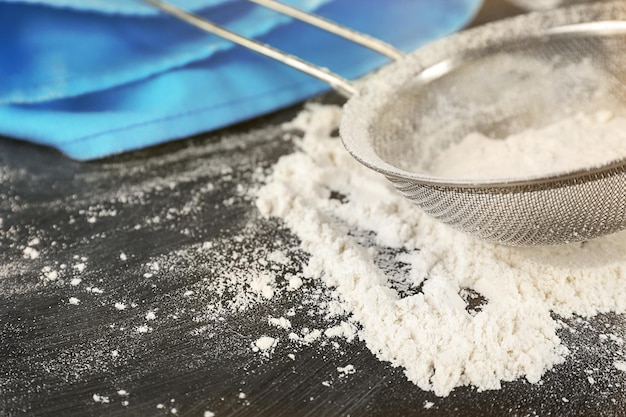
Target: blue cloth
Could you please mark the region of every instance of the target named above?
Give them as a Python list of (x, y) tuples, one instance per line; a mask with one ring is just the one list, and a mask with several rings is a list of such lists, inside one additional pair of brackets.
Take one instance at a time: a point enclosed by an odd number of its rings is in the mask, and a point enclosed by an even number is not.
[[(38, 4), (46, 5), (54, 7), (114, 14), (139, 15), (154, 15), (160, 12), (154, 8), (141, 0), (2, 0), (6, 2)], [(231, 0), (173, 0), (169, 2), (190, 11), (194, 11), (202, 8), (221, 4)]]
[[(281, 64), (205, 33), (167, 16), (155, 14), (138, 0), (0, 0), (0, 135), (51, 146), (78, 160), (94, 159), (216, 129), (287, 106), (328, 89), (326, 84)], [(385, 63), (386, 58), (327, 33), (241, 0), (175, 0), (175, 4), (193, 10), (216, 22), (332, 70), (348, 78), (356, 78)], [(395, 0), (383, 3), (379, 0), (290, 0), (291, 3), (387, 41), (408, 52), (426, 42), (458, 30), (472, 18), (481, 0)]]

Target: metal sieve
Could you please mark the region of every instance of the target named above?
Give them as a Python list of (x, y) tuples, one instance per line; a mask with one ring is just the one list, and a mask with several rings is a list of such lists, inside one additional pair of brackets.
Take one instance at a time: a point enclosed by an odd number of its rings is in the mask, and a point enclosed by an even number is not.
[[(328, 82), (333, 88), (350, 97), (345, 107), (340, 132), (345, 147), (361, 163), (385, 175), (401, 193), (433, 217), (463, 232), (493, 242), (511, 245), (548, 245), (584, 241), (622, 230), (626, 227), (626, 156), (597, 167), (581, 167), (576, 171), (551, 173), (547, 176), (482, 180), (437, 177), (428, 173), (428, 164), (436, 154), (473, 131), (495, 138), (550, 124), (577, 113), (608, 109), (618, 115), (626, 115), (626, 3), (619, 2), (583, 5), (520, 16), (462, 32), (418, 50), (403, 58), (391, 48), (388, 54), (397, 61), (353, 84), (339, 76), (249, 39), (243, 38), (196, 16), (156, 0), (145, 1), (205, 30), (281, 61)], [(369, 46), (375, 41), (316, 17), (269, 0), (252, 0)], [(378, 44), (376, 51), (386, 50), (387, 46)]]

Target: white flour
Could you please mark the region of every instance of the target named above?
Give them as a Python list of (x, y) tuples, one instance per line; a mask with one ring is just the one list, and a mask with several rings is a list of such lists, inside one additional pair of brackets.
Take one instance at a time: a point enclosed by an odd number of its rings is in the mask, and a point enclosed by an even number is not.
[(397, 193), (385, 179), (355, 162), (332, 135), (342, 112), (337, 107), (312, 106), (287, 127), (305, 131), (299, 151), (280, 159), (267, 183), (258, 193), (257, 206), (264, 215), (280, 217), (301, 241), (301, 247), (311, 255), (304, 271), (306, 278), (318, 278), (333, 290), (361, 327), (358, 335), (378, 358), (404, 368), (407, 378), (423, 389), (445, 397), (457, 386), (471, 385), (483, 390), (500, 388), (502, 382), (524, 377), (532, 383), (538, 382), (544, 373), (565, 360), (568, 350), (556, 334), (561, 325), (552, 314), (568, 317), (574, 315), (589, 316), (602, 312), (626, 312), (626, 235), (622, 233), (583, 244), (551, 248), (508, 248), (474, 240), (430, 219)]
[(261, 352), (266, 355), (270, 356), (269, 355), (276, 345), (277, 345), (278, 341), (277, 339), (267, 336), (262, 336), (254, 342), (254, 349)]
[(596, 167), (626, 157), (626, 118), (616, 117), (609, 110), (601, 110), (589, 115), (580, 113), (539, 129), (530, 129), (503, 139), (493, 139), (478, 133), (472, 133), (439, 153), (430, 165), (430, 173), (442, 177), (465, 179), (480, 179), (532, 177)]

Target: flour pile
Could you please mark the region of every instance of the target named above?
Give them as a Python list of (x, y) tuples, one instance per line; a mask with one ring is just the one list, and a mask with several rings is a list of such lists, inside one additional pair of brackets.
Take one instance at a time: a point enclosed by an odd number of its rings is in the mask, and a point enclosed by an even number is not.
[(458, 142), (440, 152), (431, 164), (430, 173), (443, 177), (481, 179), (533, 177), (597, 167), (624, 157), (626, 153), (626, 118), (617, 116), (609, 110), (599, 110), (591, 114), (579, 113), (539, 129), (529, 129), (502, 139), (493, 139), (479, 133), (471, 133)]
[(537, 383), (545, 372), (565, 361), (568, 351), (557, 335), (560, 323), (554, 314), (564, 317), (575, 315), (588, 316), (607, 311), (626, 312), (626, 234), (621, 233), (584, 244), (550, 248), (509, 248), (474, 240), (432, 220), (397, 193), (383, 177), (361, 166), (351, 158), (335, 135), (342, 110), (333, 106), (311, 105), (286, 128), (304, 131), (298, 151), (282, 158), (258, 193), (257, 206), (264, 215), (279, 217), (301, 241), (301, 248), (311, 255), (303, 273), (312, 278), (318, 278), (331, 288), (361, 328), (359, 336), (379, 359), (404, 368), (407, 378), (421, 388), (446, 397), (456, 386), (471, 385), (481, 390), (498, 389), (502, 382), (524, 377), (532, 383)]

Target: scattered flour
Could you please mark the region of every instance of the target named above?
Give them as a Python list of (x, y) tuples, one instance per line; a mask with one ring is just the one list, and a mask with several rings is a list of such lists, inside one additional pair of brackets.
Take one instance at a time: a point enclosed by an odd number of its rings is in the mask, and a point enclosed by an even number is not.
[(625, 372), (626, 372), (626, 361), (615, 361), (614, 363), (614, 367), (619, 370)]
[(255, 293), (260, 295), (266, 299), (271, 299), (274, 294), (274, 287), (273, 289), (274, 281), (274, 276), (270, 274), (266, 273), (261, 273), (253, 278), (250, 284), (250, 289)]
[(303, 282), (301, 278), (297, 276), (293, 276), (289, 278), (289, 289), (294, 290), (296, 290), (300, 288), (303, 284)]
[(354, 374), (356, 371), (355, 367), (353, 365), (349, 364), (344, 367), (338, 367), (337, 370), (340, 374), (343, 374), (343, 376)]
[(23, 257), (29, 259), (38, 259), (40, 254), (38, 250), (32, 247), (29, 246), (23, 249)]
[(302, 340), (307, 344), (311, 344), (317, 340), (321, 337), (322, 333), (319, 329), (315, 329), (311, 331), (302, 336)]
[(253, 350), (258, 351), (262, 353), (267, 356), (269, 356), (278, 343), (278, 339), (268, 336), (261, 336), (254, 342), (253, 346)]
[(291, 324), (290, 320), (284, 317), (277, 318), (271, 317), (270, 316), (269, 321), (271, 325), (285, 329), (287, 329), (291, 328)]
[(55, 281), (59, 278), (59, 274), (57, 270), (53, 270), (51, 267), (47, 266), (43, 268), (42, 269), (42, 280), (45, 282)]
[(105, 396), (97, 394), (93, 394), (92, 398), (94, 402), (105, 404), (111, 403), (110, 402), (110, 398), (107, 396)]
[(616, 116), (608, 110), (601, 110), (591, 114), (580, 113), (539, 129), (529, 129), (502, 139), (493, 139), (479, 133), (472, 133), (438, 154), (430, 167), (430, 173), (442, 177), (466, 179), (520, 178), (543, 176), (556, 173), (596, 167), (626, 157), (626, 118)]
[(152, 327), (146, 325), (143, 325), (136, 327), (135, 330), (136, 333), (140, 333), (142, 334), (151, 332), (153, 330)]
[(288, 258), (283, 251), (279, 251), (278, 250), (271, 252), (268, 256), (268, 260), (279, 264), (285, 265), (289, 263), (290, 262)]
[(347, 341), (351, 341), (355, 338), (357, 333), (357, 329), (355, 325), (351, 323), (345, 321), (336, 326), (329, 327), (324, 330), (324, 336), (331, 338), (340, 337), (344, 337)]
[[(626, 278), (622, 272), (626, 266), (626, 234), (620, 233), (583, 244), (545, 248), (510, 248), (478, 241), (450, 229), (423, 214), (395, 191), (384, 178), (360, 165), (351, 158), (334, 135), (341, 112), (338, 107), (314, 105), (285, 127), (304, 131), (298, 151), (279, 160), (266, 184), (258, 193), (257, 206), (263, 215), (281, 218), (300, 240), (302, 249), (311, 255), (303, 272), (307, 279), (319, 279), (334, 292), (359, 328), (358, 336), (379, 359), (404, 368), (407, 378), (423, 389), (445, 397), (456, 387), (470, 384), (480, 390), (499, 389), (502, 382), (524, 378), (536, 384), (545, 372), (564, 361), (569, 352), (556, 334), (562, 325), (553, 315), (590, 317), (600, 312), (626, 312)], [(316, 330), (300, 336), (292, 331), (288, 340), (316, 339), (322, 332)], [(341, 330), (326, 329), (329, 336)]]

